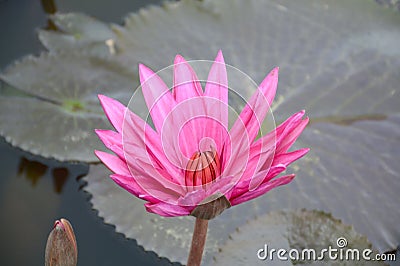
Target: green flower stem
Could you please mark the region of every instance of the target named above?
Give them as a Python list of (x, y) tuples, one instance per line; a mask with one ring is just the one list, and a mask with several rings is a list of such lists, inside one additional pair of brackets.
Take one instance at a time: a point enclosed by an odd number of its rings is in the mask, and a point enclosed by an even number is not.
[(187, 263), (187, 266), (200, 266), (204, 249), (207, 235), (208, 225), (208, 220), (203, 219), (199, 218), (196, 218), (194, 229), (191, 246), (189, 255)]

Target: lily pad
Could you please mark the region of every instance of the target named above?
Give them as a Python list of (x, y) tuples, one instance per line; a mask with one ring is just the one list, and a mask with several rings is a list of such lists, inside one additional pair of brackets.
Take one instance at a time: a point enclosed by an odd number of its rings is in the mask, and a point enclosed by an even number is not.
[[(127, 103), (133, 88), (138, 87), (137, 64), (141, 62), (156, 70), (166, 67), (177, 52), (189, 59), (213, 59), (217, 50), (222, 49), (226, 62), (244, 71), (258, 83), (273, 66), (280, 66), (280, 80), (277, 98), (273, 107), (275, 116), (279, 122), (300, 109), (306, 109), (312, 121), (300, 139), (298, 146), (312, 147), (310, 154), (289, 170), (299, 174), (294, 182), (265, 196), (226, 211), (209, 225), (218, 245), (225, 242), (232, 230), (259, 215), (282, 208), (315, 208), (331, 213), (367, 236), (380, 252), (395, 249), (400, 241), (400, 232), (397, 222), (400, 216), (398, 192), (400, 188), (398, 159), (400, 155), (400, 88), (400, 48), (400, 13), (380, 6), (371, 0), (339, 0), (259, 1), (219, 0), (167, 2), (163, 7), (153, 6), (128, 16), (123, 26), (113, 25), (104, 28), (104, 23), (78, 18), (76, 25), (88, 23), (103, 32), (102, 36), (111, 37), (111, 45), (102, 50), (92, 47), (104, 47), (104, 39), (95, 39), (90, 36), (66, 43), (66, 35), (81, 32), (85, 36), (84, 26), (65, 30), (62, 35), (53, 35), (46, 45), (52, 51), (37, 58), (29, 57), (7, 69), (1, 76), (3, 80), (33, 97), (0, 96), (0, 133), (16, 145), (38, 154), (65, 160), (95, 160), (91, 150), (101, 147), (92, 131), (93, 127), (106, 128), (103, 117), (97, 103), (96, 94), (102, 93)], [(129, 237), (136, 238), (141, 245), (173, 260), (184, 262), (187, 254), (186, 246), (169, 251), (169, 246), (179, 246), (184, 230), (177, 231), (176, 241), (171, 238), (167, 246), (158, 244), (159, 238), (133, 233), (130, 229), (139, 225), (146, 229), (150, 223), (138, 220), (129, 213), (145, 213), (143, 206), (124, 207), (129, 200), (120, 200), (128, 192), (111, 188), (106, 171), (95, 179), (93, 172), (86, 178), (94, 207), (106, 221), (116, 225), (116, 229)], [(43, 111), (38, 111), (39, 118), (29, 119), (20, 124), (14, 119), (43, 108), (64, 114), (57, 119), (43, 119)], [(78, 108), (78, 112), (65, 112), (65, 107), (71, 107), (71, 96), (74, 104), (77, 99), (84, 109)], [(88, 137), (79, 141), (64, 141), (71, 133)], [(61, 130), (60, 121), (70, 126), (71, 131)], [(20, 105), (29, 101), (33, 109), (26, 110)], [(174, 226), (182, 227), (180, 220), (172, 220)], [(42, 135), (31, 129), (35, 127), (42, 129)], [(69, 17), (64, 14), (57, 14), (55, 18)], [(75, 123), (80, 116), (85, 123)], [(212, 229), (221, 223), (224, 228)], [(164, 227), (161, 232), (167, 232), (168, 228)]]
[(0, 97), (0, 134), (6, 137), (6, 140), (23, 149), (47, 157), (52, 157), (63, 161), (67, 160), (72, 161), (95, 162), (98, 161), (93, 152), (94, 147), (102, 148), (102, 144), (94, 134), (94, 128), (111, 128), (97, 100), (97, 95), (100, 91), (126, 102), (132, 93), (131, 85), (133, 81), (134, 74), (116, 65), (98, 58), (83, 58), (76, 54), (69, 53), (49, 54), (44, 53), (38, 58), (29, 56), (14, 65), (2, 78), (4, 82), (21, 89), (20, 95), (13, 93), (10, 89), (4, 90)]
[(99, 54), (107, 54), (115, 52), (114, 49), (113, 39), (115, 39), (115, 36), (113, 32), (107, 24), (81, 13), (69, 13), (65, 14), (60, 14), (50, 17), (60, 31), (55, 31), (39, 30), (39, 38), (43, 45), (50, 51), (63, 51), (70, 49), (71, 51), (78, 48), (83, 49), (88, 53)]
[[(351, 265), (386, 265), (383, 262), (366, 260), (363, 256), (364, 250), (368, 250), (368, 258), (374, 258), (378, 252), (372, 248), (366, 237), (359, 234), (350, 226), (344, 224), (330, 215), (319, 211), (309, 211), (304, 210), (273, 212), (255, 219), (240, 227), (232, 234), (228, 240), (220, 249), (214, 258), (217, 265), (263, 265), (270, 263), (274, 265)], [(323, 249), (337, 249), (331, 253), (331, 258), (328, 252)], [(284, 252), (278, 256), (278, 250), (284, 249)], [(275, 253), (270, 251), (275, 248)]]

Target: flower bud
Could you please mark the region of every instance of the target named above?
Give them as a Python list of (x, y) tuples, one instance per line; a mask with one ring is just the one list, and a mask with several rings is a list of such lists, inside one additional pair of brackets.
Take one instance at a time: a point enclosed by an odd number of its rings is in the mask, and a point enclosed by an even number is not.
[(187, 187), (203, 186), (203, 188), (206, 188), (206, 185), (216, 180), (220, 175), (220, 163), (218, 155), (216, 151), (196, 152), (193, 154), (187, 165), (185, 173), (185, 183)]
[(62, 218), (62, 219), (55, 221), (54, 227), (49, 236), (47, 241), (45, 255), (45, 266), (77, 266), (77, 246), (75, 236), (71, 225), (68, 220)]

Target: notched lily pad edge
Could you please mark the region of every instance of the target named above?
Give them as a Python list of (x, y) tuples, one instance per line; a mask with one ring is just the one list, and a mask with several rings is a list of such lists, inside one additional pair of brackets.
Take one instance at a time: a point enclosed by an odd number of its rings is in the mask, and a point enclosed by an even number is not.
[[(120, 230), (118, 230), (117, 226), (113, 223), (107, 220), (105, 215), (99, 210), (94, 207), (94, 203), (92, 202), (93, 194), (86, 189), (89, 182), (86, 179), (89, 173), (90, 167), (88, 173), (79, 179), (80, 188), (86, 196), (87, 203), (89, 203), (91, 210), (97, 218), (102, 223), (109, 227), (113, 228), (114, 232), (120, 237), (129, 241), (133, 241), (142, 251), (153, 256), (153, 255), (159, 260), (165, 260), (172, 265), (184, 265), (177, 261), (171, 261), (168, 257), (160, 256), (153, 250), (146, 249), (138, 240), (127, 236)], [(101, 163), (91, 163), (92, 166), (101, 165)]]

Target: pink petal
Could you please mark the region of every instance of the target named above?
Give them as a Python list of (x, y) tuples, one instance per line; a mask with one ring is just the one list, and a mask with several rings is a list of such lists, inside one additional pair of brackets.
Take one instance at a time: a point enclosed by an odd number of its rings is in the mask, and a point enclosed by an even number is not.
[(179, 198), (184, 192), (183, 183), (184, 185), (183, 173), (180, 168), (170, 163), (170, 161), (166, 157), (164, 148), (160, 141), (158, 134), (146, 123), (139, 117), (133, 113), (128, 112), (126, 116), (126, 122), (124, 128), (123, 135), (124, 155), (131, 173), (137, 180), (136, 180), (146, 191), (150, 191), (152, 186), (159, 190), (163, 188), (173, 191), (174, 196), (170, 198)]
[[(174, 62), (174, 82), (173, 95), (178, 104), (171, 119), (171, 123), (174, 123), (172, 130), (168, 129), (166, 132), (170, 135), (173, 134), (172, 138), (176, 138), (179, 134), (184, 137), (179, 137), (179, 145), (176, 141), (172, 142), (175, 147), (179, 147), (184, 155), (188, 158), (190, 158), (194, 152), (194, 151), (198, 149), (197, 137), (193, 138), (186, 137), (194, 134), (195, 135), (203, 135), (206, 126), (203, 122), (204, 119), (196, 119), (196, 122), (188, 124), (189, 120), (194, 118), (199, 113), (204, 116), (206, 113), (202, 96), (203, 94), (200, 82), (195, 72), (182, 56), (177, 55)], [(175, 154), (176, 158), (182, 163), (184, 161), (179, 154)], [(185, 100), (190, 101), (186, 103), (181, 103)], [(182, 122), (177, 123), (177, 119)]]
[[(194, 97), (178, 104), (165, 119), (161, 134), (161, 141), (163, 144), (166, 155), (173, 164), (179, 165), (185, 170), (187, 162), (195, 152), (209, 150), (215, 148), (220, 156), (223, 146), (223, 140), (229, 131), (221, 125), (218, 121), (220, 113), (218, 109), (211, 110), (205, 115), (203, 106), (205, 102), (211, 103), (218, 101), (213, 98)], [(214, 135), (217, 131), (219, 135)]]
[(268, 137), (260, 139), (258, 142), (253, 144), (250, 149), (250, 157), (247, 164), (245, 172), (243, 176), (243, 180), (251, 178), (252, 179), (250, 187), (254, 187), (257, 186), (261, 183), (257, 183), (262, 179), (256, 178), (252, 178), (259, 172), (270, 168), (274, 159), (275, 153), (275, 141), (274, 134), (270, 134), (272, 138)]
[[(257, 164), (258, 168), (268, 160), (268, 154), (262, 155), (275, 145), (275, 132), (270, 133), (267, 138), (262, 138), (256, 141), (256, 145), (250, 145), (254, 140), (257, 135), (262, 122), (266, 114), (269, 110), (270, 105), (274, 97), (277, 85), (278, 77), (278, 68), (275, 68), (265, 79), (260, 86), (255, 94), (251, 98), (249, 102), (243, 110), (230, 131), (230, 140), (227, 140), (226, 143), (233, 144), (239, 149), (224, 150), (223, 158), (229, 158), (234, 163), (238, 161), (240, 156), (243, 157), (246, 153), (250, 155), (249, 159), (254, 156), (262, 164)], [(236, 167), (233, 165), (228, 165), (223, 161), (223, 168)], [(228, 175), (237, 176), (233, 171), (229, 171)]]
[[(278, 126), (277, 126), (275, 130), (262, 137), (255, 142), (256, 145), (260, 142), (267, 144), (275, 141), (275, 143), (281, 140), (290, 132), (292, 128), (296, 127), (301, 120), (302, 116), (303, 117), (305, 113), (305, 111), (303, 110), (297, 113), (296, 113), (291, 116)], [(268, 150), (270, 146), (267, 146)], [(261, 149), (265, 151), (265, 148)]]
[(258, 189), (259, 186), (269, 181), (287, 169), (286, 168), (284, 165), (280, 164), (278, 165), (272, 166), (269, 170), (267, 176), (263, 178), (260, 176), (255, 176), (255, 177), (251, 179), (249, 186), (249, 191), (252, 191)]
[(161, 216), (167, 217), (186, 216), (190, 214), (192, 210), (186, 207), (178, 206), (179, 205), (174, 205), (162, 202), (161, 202), (153, 204), (149, 203), (145, 204), (146, 210), (149, 212), (157, 214)]
[[(130, 175), (134, 177), (136, 181), (143, 189), (149, 193), (154, 193), (151, 191), (158, 191), (154, 196), (163, 200), (163, 201), (174, 202), (183, 195), (185, 194), (185, 186), (174, 181), (177, 179), (183, 179), (182, 175), (175, 177), (172, 179), (169, 173), (164, 169), (155, 167), (152, 163), (147, 162), (138, 157), (133, 154), (126, 153), (126, 157), (129, 171), (130, 171)], [(159, 198), (165, 196), (167, 198)], [(161, 194), (158, 197), (157, 194)]]
[(143, 200), (145, 200), (152, 203), (156, 203), (160, 201), (159, 200), (150, 195), (145, 191), (142, 188), (136, 181), (132, 176), (126, 176), (115, 174), (109, 176), (113, 179), (113, 181), (126, 190), (135, 196)]
[(144, 161), (140, 158), (128, 157), (127, 155), (128, 164), (130, 171), (137, 179), (139, 175), (142, 180), (143, 185), (151, 189), (151, 187), (149, 184), (153, 184), (152, 186), (156, 186), (154, 184), (159, 184), (158, 188), (159, 187), (172, 191), (176, 194), (180, 196), (185, 194), (185, 186), (175, 181), (179, 179), (183, 179), (182, 175), (177, 176), (173, 179), (171, 179), (170, 174), (164, 169), (157, 168), (147, 162)]
[(304, 148), (288, 153), (280, 154), (274, 158), (273, 164), (275, 165), (280, 164), (287, 166), (293, 162), (299, 159), (309, 152), (310, 149), (308, 148)]
[(102, 151), (95, 150), (95, 154), (111, 171), (117, 174), (128, 176), (130, 175), (130, 172), (126, 164), (123, 160), (118, 157)]
[(257, 188), (261, 185), (266, 182), (268, 182), (286, 169), (285, 165), (280, 164), (259, 172), (258, 173), (251, 176), (248, 176), (240, 180), (233, 190), (232, 197), (237, 197), (243, 194), (253, 190)]
[[(266, 100), (268, 104), (268, 108), (264, 109), (265, 110), (265, 114), (268, 113), (268, 110), (272, 103), (275, 96), (278, 84), (278, 77), (279, 67), (276, 67), (266, 76), (259, 86), (259, 90), (256, 93), (256, 95), (253, 96), (255, 101), (254, 108), (255, 109), (260, 108), (257, 103), (259, 103), (259, 100), (256, 100), (262, 95), (257, 95), (257, 94), (262, 93)], [(254, 100), (252, 98), (250, 101)]]
[[(208, 143), (202, 143), (206, 139), (212, 139), (214, 147), (220, 156), (222, 150), (224, 141), (228, 133), (228, 107), (227, 103), (228, 99), (227, 76), (224, 61), (220, 51), (209, 73), (209, 78), (206, 87), (204, 97), (197, 77), (190, 65), (179, 55), (175, 58), (174, 73), (174, 85), (183, 84), (174, 88), (174, 95), (179, 103), (174, 110), (169, 119), (173, 125), (169, 127), (167, 121), (164, 122), (166, 135), (163, 134), (163, 143), (166, 143), (167, 150), (176, 151), (176, 154), (172, 156), (174, 163), (179, 163), (184, 167), (188, 159), (196, 152), (202, 150), (202, 148), (210, 149)], [(179, 135), (179, 142), (176, 141), (176, 135)], [(168, 142), (167, 139), (173, 140)], [(176, 149), (178, 146), (180, 150)]]
[(233, 126), (231, 130), (232, 134), (236, 135), (239, 134), (243, 134), (243, 132), (238, 132), (237, 128), (237, 124), (241, 120), (245, 124), (247, 132), (249, 136), (250, 142), (253, 142), (258, 133), (261, 125), (265, 117), (268, 112), (276, 92), (278, 81), (278, 74), (279, 68), (274, 68), (263, 81), (254, 95), (250, 99), (245, 107), (242, 111), (239, 117)]
[[(277, 164), (279, 165), (275, 165), (270, 168), (267, 175), (262, 182), (263, 184), (270, 181), (271, 180), (281, 173), (286, 170), (286, 166), (282, 164)], [(253, 187), (252, 190), (254, 189)]]
[(201, 96), (203, 94), (200, 82), (196, 74), (192, 68), (181, 55), (176, 55), (174, 62), (174, 85), (172, 93), (177, 103), (190, 98), (195, 97)]
[(137, 175), (133, 176), (117, 175), (110, 176), (117, 184), (126, 189), (133, 194), (138, 197), (153, 203), (161, 202), (166, 202), (170, 204), (175, 204), (179, 201), (177, 200), (183, 196), (180, 194), (166, 186), (158, 179), (153, 178), (144, 176)]
[[(213, 102), (211, 106), (207, 106), (209, 111), (211, 109), (216, 109), (219, 115), (218, 120), (225, 128), (228, 128), (228, 85), (227, 72), (221, 49), (218, 53), (213, 65), (212, 66), (208, 76), (207, 81), (205, 88), (204, 96), (212, 97), (218, 100), (217, 102)], [(217, 132), (211, 135), (217, 135), (220, 133)], [(222, 137), (223, 135), (219, 136)]]
[(304, 114), (304, 110), (294, 114), (281, 124), (273, 131), (260, 138), (252, 144), (250, 152), (251, 156), (250, 160), (253, 158), (258, 159), (262, 163), (262, 167), (257, 170), (263, 170), (268, 169), (271, 165), (271, 160), (270, 156), (276, 156), (280, 153), (277, 152), (287, 152), (282, 149), (278, 149), (278, 146), (283, 147), (282, 143), (288, 134), (302, 121), (301, 119)]
[(221, 169), (223, 169), (221, 176), (233, 176), (234, 181), (232, 182), (237, 182), (243, 175), (248, 166), (249, 159), (251, 155), (250, 152), (250, 145), (248, 135), (244, 133), (246, 130), (244, 124), (238, 124), (236, 128), (239, 129), (239, 125), (241, 125), (241, 130), (242, 134), (232, 135), (231, 133), (225, 141), (224, 148), (221, 159)]
[(267, 166), (264, 165), (257, 174), (252, 175), (247, 172), (243, 175), (244, 177), (239, 181), (234, 190), (231, 197), (236, 197), (250, 190), (251, 191), (255, 189), (260, 185), (264, 183), (269, 181), (284, 171), (289, 164), (305, 155), (310, 149), (305, 148), (303, 149), (297, 150), (293, 152), (277, 155), (273, 160), (272, 167), (269, 163)]
[(109, 97), (102, 95), (99, 94), (98, 97), (105, 113), (108, 118), (110, 122), (118, 132), (121, 132), (124, 119), (124, 115), (125, 113), (126, 107), (118, 101)]
[(159, 169), (165, 169), (165, 174), (164, 178), (181, 185), (185, 182), (181, 178), (182, 172), (179, 168), (172, 164), (167, 157), (159, 136), (148, 124), (135, 114), (131, 112), (127, 112), (123, 133), (123, 142), (125, 155), (127, 160), (137, 160), (137, 164), (139, 164), (141, 169), (151, 167)]
[(232, 177), (224, 177), (217, 179), (217, 181), (207, 185), (205, 189), (200, 186), (193, 188), (194, 190), (188, 193), (178, 200), (178, 204), (182, 206), (190, 206), (194, 207), (198, 205), (202, 201), (207, 198), (215, 194), (220, 194), (225, 195), (234, 185), (232, 182)]
[(142, 88), (143, 95), (147, 106), (149, 110), (154, 124), (157, 132), (161, 132), (161, 129), (166, 116), (176, 104), (176, 103), (171, 93), (166, 85), (159, 76), (150, 69), (140, 63), (139, 68), (139, 75)]
[(256, 190), (250, 191), (241, 195), (241, 196), (234, 198), (230, 200), (232, 206), (245, 202), (263, 195), (272, 189), (279, 186), (287, 184), (291, 182), (295, 176), (294, 174), (290, 175), (289, 175), (281, 177), (269, 182), (267, 182), (258, 187)]
[(122, 159), (124, 159), (124, 155), (122, 142), (122, 138), (121, 134), (118, 133), (110, 130), (100, 130), (96, 129), (95, 131), (98, 136), (105, 146), (112, 151)]
[(276, 152), (277, 154), (285, 152), (290, 148), (300, 135), (307, 125), (309, 121), (308, 117), (305, 118), (305, 119), (298, 122), (294, 127), (289, 130), (287, 130), (287, 132), (286, 136), (277, 142), (277, 150)]

